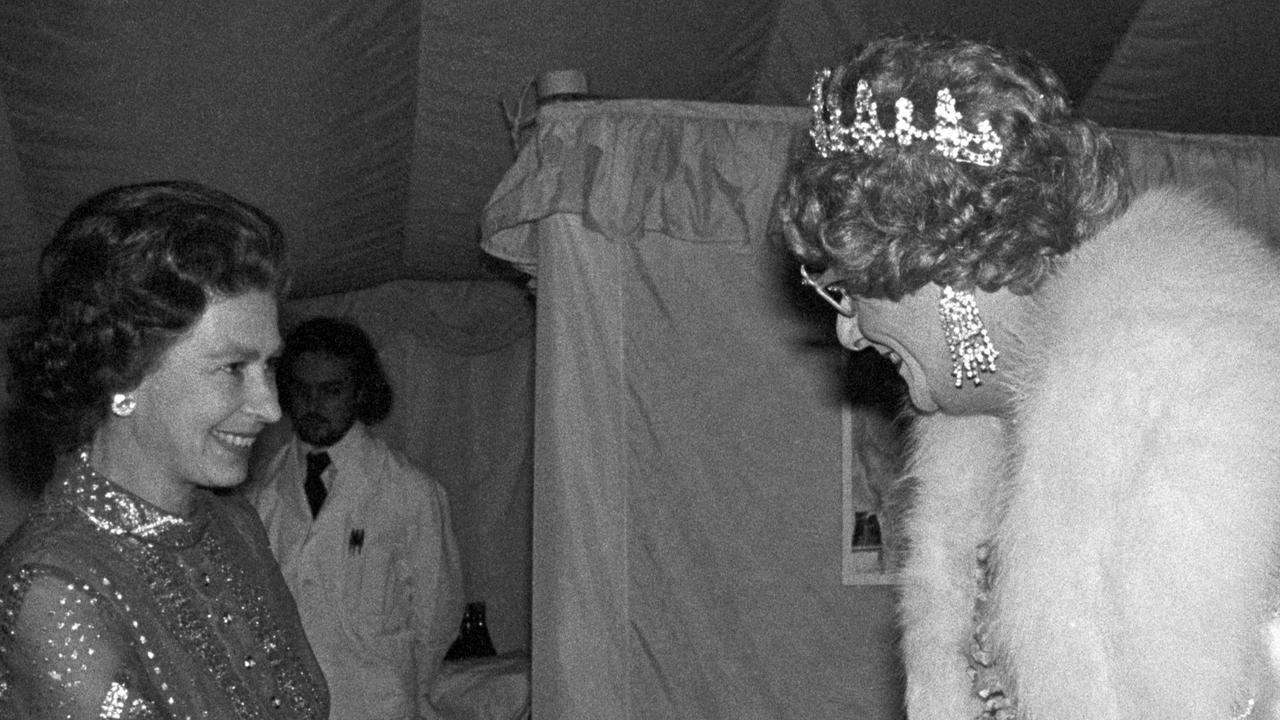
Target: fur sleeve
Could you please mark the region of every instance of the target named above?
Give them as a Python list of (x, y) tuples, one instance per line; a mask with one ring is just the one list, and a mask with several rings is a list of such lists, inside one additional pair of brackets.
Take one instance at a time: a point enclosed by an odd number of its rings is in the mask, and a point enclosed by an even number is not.
[(1203, 720), (1231, 718), (1264, 694), (1265, 627), (1280, 529), (1280, 437), (1273, 428), (1280, 411), (1280, 328), (1276, 328), (1275, 261), (1238, 233), (1207, 225), (1186, 201), (1150, 207), (1111, 231), (1115, 242), (1089, 254), (1055, 299), (1055, 344), (1040, 344), (1040, 381), (1022, 406), (1018, 423), (1021, 457), (1012, 468), (1016, 486), (998, 532), (992, 633), (1006, 667), (1011, 668), (1020, 714), (1045, 720), (1088, 718), (1092, 720)]
[(917, 485), (917, 494), (906, 521), (910, 548), (901, 575), (901, 620), (903, 628), (903, 657), (908, 676), (907, 705), (911, 720), (957, 720), (975, 717), (981, 708), (968, 673), (968, 656), (973, 630), (972, 619), (977, 588), (974, 576), (977, 546), (989, 539), (997, 500), (994, 494), (1001, 472), (1005, 430), (1002, 421), (986, 417), (960, 418), (933, 416), (918, 419), (914, 431), (912, 457), (907, 471)]

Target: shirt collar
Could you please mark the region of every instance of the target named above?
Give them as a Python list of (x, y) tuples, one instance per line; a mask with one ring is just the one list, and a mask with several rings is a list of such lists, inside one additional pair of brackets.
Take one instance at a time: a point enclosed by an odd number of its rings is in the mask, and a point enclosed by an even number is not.
[(314, 446), (303, 441), (295, 435), (298, 451), (299, 462), (305, 467), (305, 459), (308, 454), (316, 452), (326, 452), (330, 458), (330, 470), (339, 471), (343, 467), (358, 467), (360, 462), (359, 455), (363, 450), (365, 438), (368, 437), (368, 428), (357, 419), (339, 441), (329, 446), (323, 447)]

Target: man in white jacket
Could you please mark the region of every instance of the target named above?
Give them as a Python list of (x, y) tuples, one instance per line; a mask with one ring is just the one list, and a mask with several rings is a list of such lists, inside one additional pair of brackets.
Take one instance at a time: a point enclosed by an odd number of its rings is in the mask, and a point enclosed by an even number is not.
[(460, 563), (444, 488), (367, 429), (388, 414), (393, 395), (368, 336), (355, 324), (334, 318), (314, 318), (299, 325), (287, 336), (278, 374), (281, 403), (295, 430), (291, 440), (271, 456), (251, 485), (250, 496), (264, 523), (287, 582), (296, 599), (304, 627), (329, 684), (332, 701), (330, 720), (413, 720), (439, 717), (429, 702), (430, 691), (448, 647), (457, 634), (463, 608)]

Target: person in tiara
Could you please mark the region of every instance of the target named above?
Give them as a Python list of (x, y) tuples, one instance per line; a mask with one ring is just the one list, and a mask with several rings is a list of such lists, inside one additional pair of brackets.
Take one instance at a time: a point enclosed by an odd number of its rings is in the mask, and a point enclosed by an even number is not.
[(277, 327), (277, 302), (287, 284), (282, 234), (273, 220), (256, 208), (217, 190), (183, 180), (108, 188), (74, 208), (42, 252), (39, 302), (29, 325), (10, 346), (12, 396), (28, 425), (60, 455), (56, 472), (30, 516), (0, 548), (0, 718), (20, 720), (84, 720), (100, 718), (162, 718), (327, 720), (328, 691), (258, 516), (248, 502), (226, 491), (246, 479), (251, 445), (266, 425), (280, 419), (272, 367), (281, 343)]
[(1280, 545), (1280, 436), (1273, 427), (1280, 408), (1280, 260), (1263, 240), (1199, 197), (1171, 187), (1133, 194), (1123, 158), (1104, 130), (1074, 112), (1059, 78), (1028, 55), (959, 39), (898, 37), (872, 41), (845, 64), (816, 76), (810, 138), (789, 168), (778, 206), (780, 227), (807, 283), (837, 308), (837, 335), (848, 348), (876, 348), (899, 366), (915, 410), (907, 474), (917, 486), (907, 523), (909, 554), (901, 574), (900, 614), (911, 720), (983, 718), (1191, 720), (1273, 716), (1276, 682), (1268, 652)]

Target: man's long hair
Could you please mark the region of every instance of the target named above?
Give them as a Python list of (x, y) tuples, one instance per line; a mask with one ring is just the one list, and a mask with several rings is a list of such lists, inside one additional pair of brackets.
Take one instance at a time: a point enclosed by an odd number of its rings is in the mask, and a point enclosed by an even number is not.
[(315, 317), (301, 323), (287, 333), (278, 371), (280, 399), (287, 410), (292, 408), (292, 399), (289, 395), (290, 383), (286, 381), (291, 375), (293, 364), (302, 353), (310, 352), (327, 354), (350, 362), (356, 384), (358, 400), (356, 410), (356, 418), (366, 425), (375, 425), (385, 419), (392, 407), (393, 393), (382, 367), (376, 350), (366, 332), (352, 321), (331, 317)]

